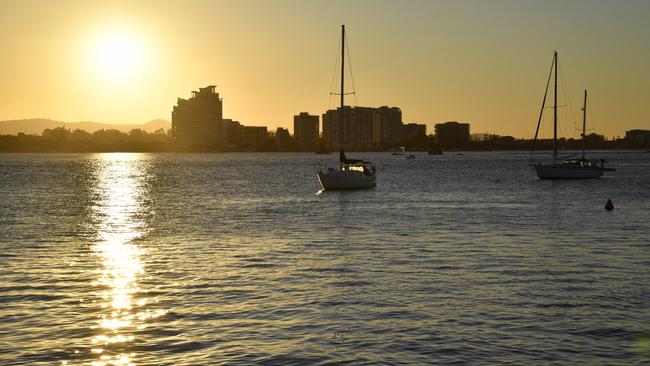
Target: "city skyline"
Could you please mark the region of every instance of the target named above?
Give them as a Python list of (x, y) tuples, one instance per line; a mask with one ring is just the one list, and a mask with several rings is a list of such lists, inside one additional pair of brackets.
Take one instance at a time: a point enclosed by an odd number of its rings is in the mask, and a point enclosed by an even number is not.
[[(0, 61), (1, 93), (0, 120), (44, 117), (59, 120), (123, 123), (171, 117), (170, 107), (178, 96), (201, 85), (215, 84), (225, 98), (224, 115), (248, 124), (291, 128), (293, 116), (302, 111), (319, 114), (335, 105), (329, 97), (339, 38), (336, 30), (341, 23), (348, 24), (351, 60), (357, 95), (348, 97), (346, 104), (377, 107), (384, 105), (400, 106), (405, 122), (426, 123), (429, 132), (436, 123), (447, 121), (470, 122), (474, 131), (529, 138), (533, 133), (553, 50), (559, 50), (561, 74), (570, 105), (561, 109), (560, 132), (564, 137), (578, 137), (579, 96), (586, 87), (590, 92), (589, 128), (608, 137), (623, 136), (626, 130), (644, 128), (648, 125), (644, 103), (650, 78), (644, 67), (650, 60), (650, 52), (643, 44), (650, 34), (643, 18), (650, 6), (647, 2), (579, 1), (565, 2), (408, 2), (397, 6), (388, 2), (327, 3), (323, 2), (190, 2), (184, 6), (177, 2), (64, 2), (55, 4), (33, 1), (0, 3), (0, 26), (7, 56)], [(186, 23), (189, 17), (173, 17), (178, 10), (193, 15), (193, 24)], [(542, 127), (542, 137), (549, 137), (550, 123)]]

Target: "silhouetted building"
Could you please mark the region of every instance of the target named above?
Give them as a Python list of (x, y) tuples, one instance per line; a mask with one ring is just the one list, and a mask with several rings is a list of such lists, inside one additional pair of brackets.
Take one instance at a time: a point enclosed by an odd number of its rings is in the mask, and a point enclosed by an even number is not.
[(175, 142), (181, 144), (206, 144), (217, 145), (222, 143), (221, 131), (222, 129), (222, 100), (215, 91), (216, 86), (211, 85), (192, 92), (192, 97), (188, 99), (178, 98), (177, 105), (173, 107), (172, 116), (172, 136)]
[(311, 115), (306, 112), (302, 112), (299, 114), (294, 116), (294, 136), (297, 149), (303, 151), (315, 150), (319, 141), (319, 115)]
[(404, 131), (405, 139), (410, 141), (415, 140), (426, 137), (426, 124), (409, 123), (404, 125)]
[(288, 151), (292, 150), (293, 146), (293, 140), (289, 133), (288, 129), (277, 127), (275, 134), (275, 149), (278, 151)]
[[(339, 138), (340, 140), (339, 127), (339, 107), (335, 110), (329, 110), (325, 112), (322, 116), (322, 126), (323, 130), (322, 134), (324, 145), (330, 149), (337, 149), (340, 147)], [(346, 140), (344, 135), (343, 137), (344, 145)], [(346, 107), (347, 110), (350, 107)]]
[(268, 139), (267, 127), (263, 126), (241, 126), (238, 130), (238, 143), (239, 147), (243, 148), (252, 149), (258, 149), (266, 143)]
[(469, 123), (462, 123), (451, 121), (435, 125), (435, 131), (436, 141), (441, 148), (456, 148), (465, 147), (469, 143), (470, 131)]
[(489, 141), (494, 140), (500, 137), (499, 135), (487, 133), (472, 133), (470, 136), (470, 141), (476, 142), (485, 141)]
[[(371, 149), (376, 145), (386, 144), (390, 144), (394, 141), (399, 142), (403, 135), (401, 119), (401, 112), (399, 108), (383, 107), (378, 108), (366, 107), (352, 107), (346, 106), (344, 109), (344, 123), (343, 140), (345, 148), (360, 149)], [(339, 139), (339, 130), (340, 108), (335, 110), (329, 110), (322, 116), (323, 124), (323, 141), (328, 148), (335, 150), (340, 148)]]
[(396, 107), (392, 107), (382, 106), (373, 110), (373, 135), (372, 137), (374, 146), (395, 146), (401, 144), (404, 139), (404, 126), (402, 122), (402, 113), (400, 109)]
[(642, 147), (646, 146), (650, 146), (650, 130), (642, 130), (637, 129), (633, 130), (626, 131), (626, 135), (625, 138), (628, 145)]
[(223, 145), (230, 148), (234, 148), (238, 146), (239, 142), (239, 130), (243, 127), (238, 121), (234, 121), (231, 119), (222, 119), (222, 141)]
[(604, 135), (599, 134), (595, 133), (591, 133), (585, 136), (584, 137), (584, 141), (586, 146), (593, 148), (599, 148), (603, 146), (605, 141), (605, 139)]

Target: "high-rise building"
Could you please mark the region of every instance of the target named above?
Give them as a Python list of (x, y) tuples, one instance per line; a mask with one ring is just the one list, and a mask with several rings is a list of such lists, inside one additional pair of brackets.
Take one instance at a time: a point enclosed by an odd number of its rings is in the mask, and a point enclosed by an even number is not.
[(460, 148), (465, 146), (469, 143), (470, 131), (469, 123), (462, 123), (451, 121), (435, 125), (436, 142), (443, 148)]
[[(375, 108), (367, 107), (353, 107), (345, 106), (344, 113), (343, 147), (355, 149), (369, 149), (373, 147), (373, 130), (374, 112)], [(323, 139), (327, 147), (331, 149), (337, 149), (341, 148), (339, 140), (340, 138), (339, 133), (340, 107), (335, 110), (329, 110), (323, 114), (322, 118), (323, 124)]]
[(299, 114), (294, 116), (294, 136), (297, 148), (302, 151), (313, 150), (317, 147), (319, 140), (319, 115), (311, 115), (306, 112), (302, 112)]
[(400, 109), (396, 107), (392, 107), (382, 106), (373, 110), (373, 144), (380, 147), (395, 146), (401, 144), (404, 138), (404, 126), (402, 122), (402, 113)]
[(211, 85), (192, 92), (192, 97), (188, 99), (178, 98), (177, 105), (173, 107), (172, 116), (172, 137), (176, 143), (185, 145), (194, 144), (204, 144), (217, 145), (222, 143), (222, 100), (215, 91), (216, 86)]

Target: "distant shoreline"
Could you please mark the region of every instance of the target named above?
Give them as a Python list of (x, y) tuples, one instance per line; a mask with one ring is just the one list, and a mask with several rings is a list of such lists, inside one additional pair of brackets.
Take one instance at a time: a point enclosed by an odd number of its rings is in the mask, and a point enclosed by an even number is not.
[[(113, 129), (95, 131), (91, 133), (78, 129), (72, 131), (63, 127), (45, 129), (41, 135), (30, 135), (22, 133), (15, 135), (0, 135), (0, 152), (11, 153), (107, 153), (111, 152), (172, 153), (281, 152), (314, 152), (325, 147), (325, 151), (336, 152), (337, 148), (328, 149), (325, 142), (321, 141), (319, 146), (315, 145), (310, 148), (304, 147), (299, 148), (291, 136), (280, 138), (271, 133), (262, 138), (256, 137), (253, 141), (243, 140), (237, 144), (209, 143), (180, 144), (169, 130), (160, 129), (150, 132), (140, 129), (133, 129), (128, 132), (124, 132)], [(440, 141), (433, 135), (424, 135), (419, 138), (405, 139), (399, 143), (385, 144), (368, 144), (346, 147), (346, 151), (355, 152), (395, 152), (403, 150), (411, 152), (435, 152), (441, 150), (445, 153), (467, 151), (532, 151), (552, 151), (554, 145), (552, 139), (517, 139), (511, 136), (496, 136), (490, 139), (462, 141)], [(602, 150), (614, 151), (619, 150), (650, 150), (649, 142), (637, 143), (635, 139), (626, 139), (606, 140), (601, 137), (581, 140), (563, 138), (558, 140), (559, 151)]]

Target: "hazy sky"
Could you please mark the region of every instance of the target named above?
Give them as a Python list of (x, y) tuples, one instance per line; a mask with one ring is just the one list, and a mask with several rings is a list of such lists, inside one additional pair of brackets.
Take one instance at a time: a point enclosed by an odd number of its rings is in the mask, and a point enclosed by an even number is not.
[[(531, 137), (534, 131), (553, 50), (558, 50), (561, 79), (561, 104), (565, 104), (564, 89), (570, 103), (559, 112), (561, 135), (576, 136), (584, 88), (590, 91), (589, 125), (596, 131), (612, 137), (634, 128), (650, 128), (650, 1), (561, 0), (557, 1), (494, 0), (406, 1), (161, 1), (54, 1), (0, 0), (0, 120), (39, 117), (70, 121), (91, 120), (101, 122), (145, 122), (155, 118), (171, 119), (171, 110), (178, 97), (188, 97), (198, 87), (215, 84), (224, 101), (224, 116), (251, 125), (283, 126), (292, 129), (292, 115), (302, 111), (320, 114), (330, 107), (330, 92), (339, 44), (340, 24), (346, 23), (358, 106), (400, 106), (405, 122), (427, 123), (429, 133), (433, 124), (447, 120), (470, 121), (472, 131)], [(547, 122), (543, 130), (546, 136), (552, 129)]]

